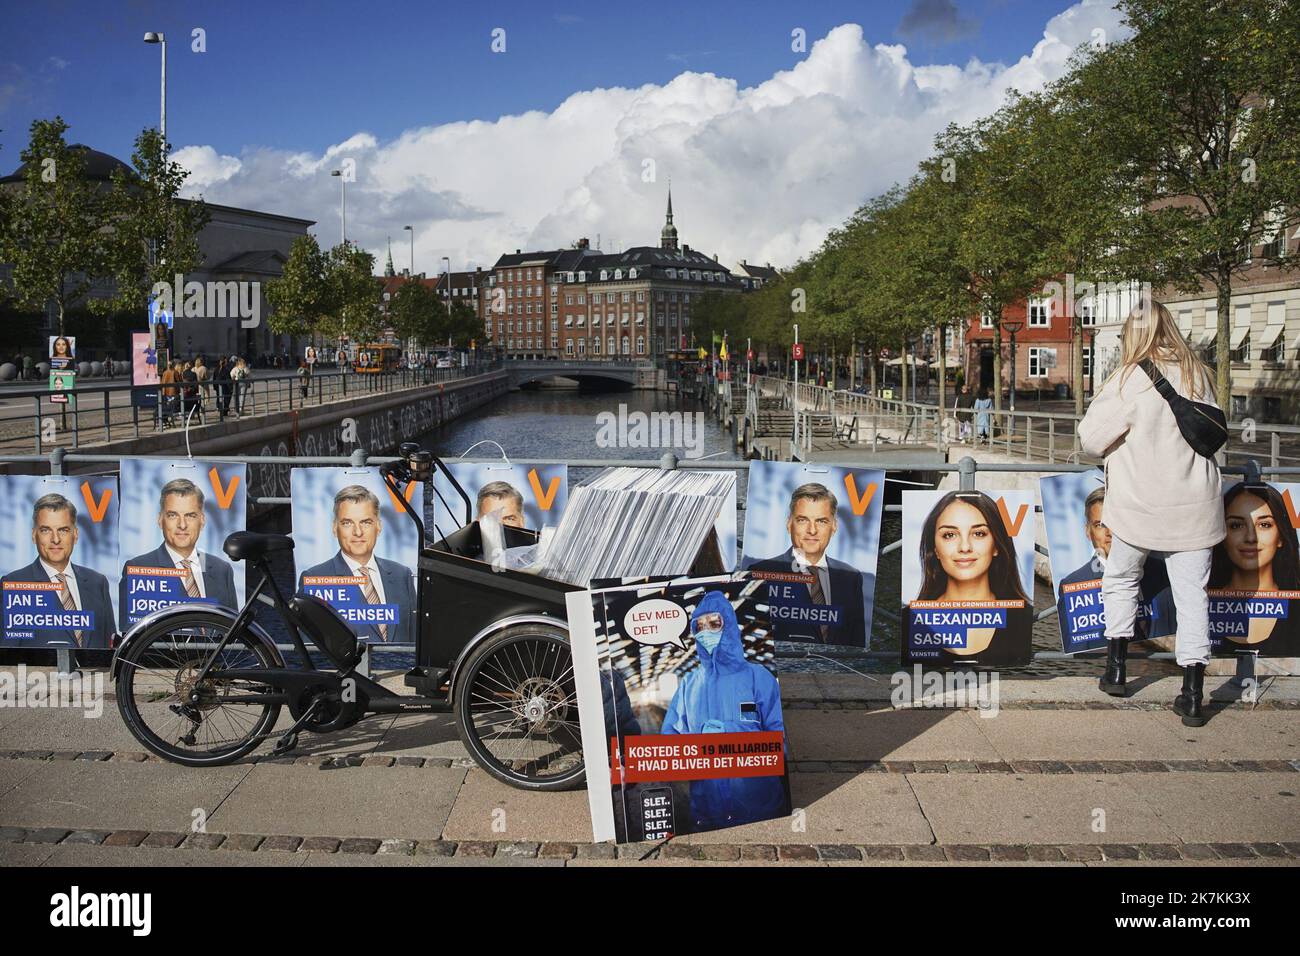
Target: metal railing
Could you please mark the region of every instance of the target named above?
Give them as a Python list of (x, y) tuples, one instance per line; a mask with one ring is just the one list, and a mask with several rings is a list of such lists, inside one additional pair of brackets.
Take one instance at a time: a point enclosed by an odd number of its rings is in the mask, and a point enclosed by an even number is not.
[[(886, 471), (956, 474), (959, 490), (974, 491), (977, 473), (1050, 474), (1086, 472), (1094, 467), (1086, 464), (1037, 464), (1029, 470), (1016, 463), (981, 463), (966, 455), (955, 463), (937, 463), (931, 460), (891, 461)], [(565, 465), (572, 469), (601, 469), (615, 467), (656, 467), (665, 471), (681, 468), (749, 472), (749, 460), (681, 459), (669, 451), (657, 459), (528, 459), (531, 465)], [(251, 465), (348, 466), (358, 468), (397, 460), (390, 456), (371, 456), (360, 447), (347, 456), (202, 456), (205, 461), (243, 463)], [(120, 456), (71, 452), (59, 447), (47, 455), (0, 455), (0, 463), (48, 464), (51, 475), (64, 475), (69, 464), (119, 464)], [(1244, 465), (1222, 467), (1222, 473), (1257, 480), (1273, 475), (1281, 477), (1300, 475), (1300, 466), (1259, 466), (1252, 460)], [(248, 495), (248, 502), (258, 506), (291, 504), (290, 497)], [(1035, 651), (1033, 661), (1072, 660), (1076, 655), (1060, 651)], [(1237, 678), (1253, 675), (1253, 655), (1239, 655)], [(1057, 604), (1053, 600), (1045, 608), (1035, 608), (1034, 621), (1041, 621), (1057, 615)], [(899, 651), (873, 651), (868, 648), (860, 656), (876, 660), (894, 660)], [(456, 463), (489, 464), (501, 461), (496, 457), (455, 458)], [(879, 547), (880, 556), (901, 549), (902, 538)], [(737, 521), (737, 553), (742, 555), (744, 521)], [(876, 605), (874, 612), (896, 622), (897, 616)], [(1174, 659), (1171, 652), (1150, 653), (1150, 659)], [(885, 512), (901, 513), (902, 505), (884, 505)], [(176, 458), (169, 455), (147, 455), (138, 457), (168, 460)], [(1048, 549), (1036, 544), (1036, 552), (1048, 556)], [(1036, 504), (1035, 513), (1041, 513), (1042, 507)]]
[[(791, 380), (756, 375), (753, 380), (762, 394), (780, 396), (792, 410), (797, 396), (799, 411), (826, 412), (835, 417), (837, 424), (857, 425), (856, 444), (877, 447), (881, 444), (933, 444), (940, 452), (952, 445), (986, 446), (1032, 462), (1099, 463), (1100, 459), (1082, 452), (1077, 435), (1079, 417), (1072, 413), (1001, 409), (954, 409), (955, 393), (946, 402), (941, 415), (938, 405), (883, 397), (800, 382), (796, 390)], [(1248, 419), (1229, 423), (1230, 440), (1223, 453), (1224, 464), (1244, 466), (1250, 461), (1267, 462), (1269, 467), (1300, 466), (1300, 426), (1264, 423)], [(982, 439), (976, 429), (977, 416), (988, 416), (988, 435)], [(803, 430), (801, 421), (800, 448), (810, 451), (813, 443)]]
[[(452, 369), (416, 368), (378, 372), (324, 371), (301, 377), (294, 373), (259, 370), (243, 381), (137, 385), (126, 383), (83, 385), (70, 392), (0, 387), (0, 449), (44, 453), (52, 446), (79, 448), (84, 444), (130, 439), (173, 429), (193, 428), (220, 420), (286, 412), (347, 399), (455, 381), (501, 368), (500, 362), (485, 362)], [(56, 400), (59, 395), (71, 399), (66, 404)]]

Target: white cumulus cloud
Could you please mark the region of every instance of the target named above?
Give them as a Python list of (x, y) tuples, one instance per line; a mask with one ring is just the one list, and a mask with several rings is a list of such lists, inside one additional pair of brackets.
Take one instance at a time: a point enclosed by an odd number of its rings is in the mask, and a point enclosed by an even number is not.
[(1011, 89), (1035, 90), (1063, 74), (1069, 56), (1080, 44), (1119, 40), (1123, 27), (1109, 0), (1083, 0), (1049, 20), (1039, 41), (1015, 63), (914, 64), (901, 44), (872, 44), (856, 23), (836, 27), (815, 43), (804, 59), (749, 89), (714, 73), (683, 72), (664, 85), (576, 91), (550, 112), (533, 111), (494, 119), (410, 128), (388, 143), (360, 130), (314, 154), (254, 144), (229, 157), (205, 145), (187, 145), (173, 155), (192, 172), (187, 192), (214, 202), (315, 219), (317, 236), (330, 245), (339, 235), (339, 180), (328, 173), (351, 158), (357, 179), (347, 184), (348, 236), (383, 260), (386, 236), (393, 237), (398, 268), (408, 262), (407, 223), (416, 229), (416, 270), (435, 274), (447, 255), (455, 268), (492, 265), (500, 254), (520, 248), (557, 248), (585, 235), (607, 250), (657, 243), (670, 176), (680, 240), (731, 265), (741, 259), (785, 265), (810, 252), (863, 201), (909, 176), (944, 126), (993, 112)]

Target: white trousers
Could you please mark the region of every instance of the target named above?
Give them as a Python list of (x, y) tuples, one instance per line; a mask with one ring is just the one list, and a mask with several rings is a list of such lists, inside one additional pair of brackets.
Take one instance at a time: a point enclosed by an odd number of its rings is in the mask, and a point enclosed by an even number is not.
[(1106, 624), (1105, 633), (1107, 639), (1128, 639), (1133, 635), (1144, 565), (1148, 554), (1164, 558), (1177, 617), (1176, 659), (1179, 666), (1209, 662), (1211, 648), (1208, 630), (1208, 597), (1206, 591), (1211, 565), (1211, 549), (1171, 552), (1149, 551), (1124, 542), (1113, 533), (1102, 581), (1102, 592)]

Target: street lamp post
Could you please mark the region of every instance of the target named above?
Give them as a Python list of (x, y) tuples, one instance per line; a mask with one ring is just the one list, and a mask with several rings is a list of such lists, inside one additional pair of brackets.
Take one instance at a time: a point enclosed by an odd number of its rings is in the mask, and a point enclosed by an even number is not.
[(414, 236), (413, 227), (410, 225), (406, 225), (402, 228), (410, 233), (410, 271), (409, 276), (412, 280), (415, 276), (414, 269)]
[(1023, 327), (1021, 322), (1007, 322), (1002, 322), (1002, 328), (1008, 331), (1011, 337), (1011, 368), (1009, 377), (1010, 385), (1010, 397), (1009, 410), (1014, 413), (1016, 392), (1015, 382), (1016, 368), (1016, 334)]
[(163, 157), (166, 157), (166, 59), (166, 42), (164, 33), (151, 31), (144, 34), (143, 39), (145, 43), (161, 45), (161, 91), (160, 114), (160, 131), (162, 142)]
[(342, 170), (336, 169), (331, 171), (331, 176), (340, 178), (341, 190), (341, 244), (346, 248), (347, 241), (346, 236), (346, 177), (343, 176)]
[(451, 274), (449, 257), (443, 256), (442, 260), (446, 265), (445, 275), (447, 282), (446, 294), (447, 308), (449, 322), (448, 347), (452, 347), (452, 336), (450, 326), (452, 309), (451, 292)]

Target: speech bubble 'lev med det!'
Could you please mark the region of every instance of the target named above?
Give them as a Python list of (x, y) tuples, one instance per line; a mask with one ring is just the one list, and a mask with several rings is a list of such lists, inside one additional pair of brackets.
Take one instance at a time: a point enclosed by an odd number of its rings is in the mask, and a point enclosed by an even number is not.
[(652, 598), (637, 603), (624, 615), (624, 633), (638, 643), (650, 646), (672, 644), (684, 650), (685, 646), (682, 636), (688, 622), (688, 617), (684, 609), (672, 601), (660, 598)]

